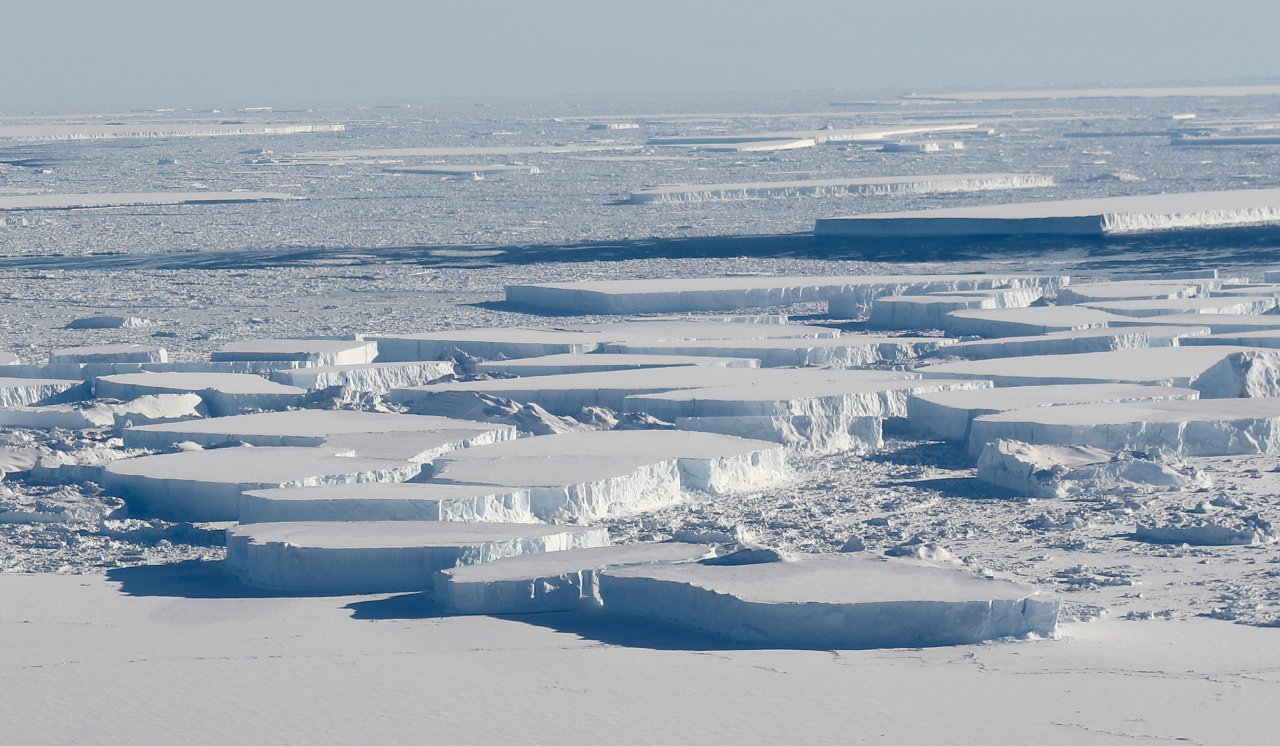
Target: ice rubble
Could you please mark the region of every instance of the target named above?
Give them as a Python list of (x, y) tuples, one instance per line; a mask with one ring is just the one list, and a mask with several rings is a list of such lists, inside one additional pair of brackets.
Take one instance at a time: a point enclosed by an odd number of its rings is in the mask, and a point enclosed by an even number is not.
[(399, 482), (414, 477), (421, 471), (421, 465), (398, 460), (360, 457), (347, 448), (257, 447), (245, 447), (180, 452), (119, 460), (104, 465), (97, 480), (111, 493), (125, 499), (132, 510), (176, 520), (203, 521), (237, 520), (241, 492), (249, 490), (355, 482)]
[(712, 548), (706, 545), (671, 542), (645, 543), (522, 555), (481, 564), (467, 565), (443, 570), (434, 577), (434, 599), (452, 614), (522, 614), (599, 607), (603, 605), (599, 585), (599, 572), (614, 568), (699, 560), (711, 555)]
[(1280, 189), (1238, 190), (1100, 198), (938, 209), (818, 219), (814, 232), (820, 235), (875, 237), (973, 236), (990, 235), (1060, 235), (1101, 236), (1109, 234), (1143, 233), (1188, 229), (1226, 228), (1280, 223)]
[(431, 483), (373, 482), (247, 491), (242, 494), (239, 504), (239, 522), (243, 524), (268, 522), (325, 521), (439, 521), (529, 523), (538, 522), (531, 511), (529, 491), (521, 489), (496, 488), (484, 485), (455, 485)]
[(145, 396), (127, 402), (117, 403), (98, 401), (75, 404), (58, 404), (35, 407), (0, 407), (0, 426), (40, 429), (81, 429), (110, 428), (116, 432), (138, 425), (199, 419), (208, 414), (202, 398), (193, 394), (162, 394)]
[(363, 593), (431, 590), (436, 571), (463, 565), (481, 563), (524, 554), (606, 546), (609, 542), (606, 529), (528, 524), (415, 521), (346, 521), (242, 524), (227, 530), (227, 565), (245, 584), (274, 590), (303, 593)]
[(78, 380), (68, 380), (0, 377), (0, 408), (21, 407), (67, 402), (89, 398), (90, 388), (86, 382)]
[(695, 562), (615, 568), (599, 573), (600, 592), (607, 610), (651, 617), (697, 628), (744, 643), (774, 647), (832, 649), (935, 646), (973, 643), (1010, 636), (1052, 636), (1056, 633), (1058, 601), (1037, 597), (1037, 591), (1013, 583), (982, 578), (955, 569), (930, 566), (907, 560), (874, 559), (854, 554), (806, 556), (792, 561), (734, 566), (718, 566)]
[(278, 383), (305, 389), (314, 390), (336, 387), (346, 390), (384, 394), (394, 389), (425, 385), (456, 374), (455, 364), (450, 361), (418, 361), (414, 362), (378, 363), (332, 366), (321, 366), (273, 370), (269, 375), (270, 379)]
[(128, 400), (151, 394), (174, 393), (195, 393), (205, 400), (211, 414), (216, 417), (235, 414), (251, 409), (280, 409), (301, 404), (306, 390), (273, 382), (257, 375), (227, 373), (142, 372), (103, 376), (96, 379), (94, 386), (97, 396)]
[(1066, 276), (1010, 274), (1006, 275), (873, 275), (793, 277), (735, 277), (582, 281), (531, 285), (514, 285), (506, 287), (506, 301), (513, 306), (541, 311), (600, 314), (723, 312), (801, 303), (828, 302), (832, 316), (840, 318), (856, 318), (864, 316), (873, 299), (880, 296), (980, 290), (1002, 287), (1043, 287), (1047, 294), (1068, 283)]
[(950, 336), (1017, 337), (1106, 327), (1119, 317), (1101, 310), (1077, 306), (1045, 306), (1035, 307), (983, 309), (963, 309), (951, 311), (944, 317), (942, 328)]
[(673, 184), (632, 192), (626, 201), (631, 204), (675, 204), (779, 198), (898, 194), (923, 194), (1049, 187), (1054, 185), (1053, 177), (1030, 174), (949, 174), (939, 175), (872, 177), (708, 184)]
[[(977, 360), (983, 359), (1072, 354), (1158, 347), (1168, 347), (1198, 343), (1194, 338), (1210, 334), (1208, 327), (1174, 326), (1137, 326), (1116, 328), (1108, 327), (1065, 331), (1025, 337), (1005, 337), (988, 340), (963, 341), (941, 349), (937, 355)], [(1226, 343), (1243, 346), (1265, 346), (1241, 342)]]
[(106, 193), (82, 194), (55, 194), (49, 193), (14, 195), (0, 194), (0, 211), (11, 210), (65, 210), (133, 206), (149, 206), (238, 203), (294, 200), (299, 198), (285, 193), (240, 191), (222, 192), (203, 192)]
[(531, 376), (573, 374), (577, 373), (687, 366), (701, 366), (743, 368), (759, 367), (759, 361), (744, 357), (716, 357), (655, 353), (598, 353), (553, 355), (531, 358), (483, 362), (475, 364), (475, 372), (516, 376)]
[(1112, 451), (1161, 451), (1187, 456), (1215, 456), (1275, 452), (1280, 446), (1280, 398), (1249, 398), (1245, 399), (1209, 399), (1051, 406), (1008, 411), (978, 417), (973, 421), (970, 440), (971, 450), (1001, 439), (1020, 441), (1036, 445), (1085, 445)]
[(1117, 453), (1083, 445), (1035, 445), (1002, 439), (986, 444), (978, 461), (977, 477), (980, 481), (1010, 490), (1024, 497), (1057, 498), (1088, 492), (1145, 492), (1155, 490), (1182, 490), (1208, 486), (1210, 481), (1201, 473), (1178, 465), (1163, 457), (1131, 452)]
[(125, 447), (156, 450), (171, 448), (181, 443), (192, 443), (202, 447), (242, 444), (263, 447), (307, 447), (352, 448), (361, 454), (421, 463), (453, 450), (511, 440), (516, 436), (515, 427), (427, 416), (340, 410), (297, 410), (221, 417), (198, 421), (132, 427), (123, 433)]
[(115, 363), (168, 363), (167, 350), (156, 346), (137, 344), (110, 344), (53, 349), (49, 356), (49, 365), (65, 365)]
[(485, 485), (529, 490), (532, 513), (541, 520), (592, 520), (666, 506), (680, 501), (682, 488), (716, 495), (767, 488), (790, 478), (785, 451), (776, 444), (715, 434), (649, 430), (643, 431), (574, 432), (521, 439), (486, 447), (446, 454), (432, 463), (430, 481), (451, 484)]
[(1025, 308), (1043, 297), (1043, 289), (1034, 287), (920, 295), (906, 295), (882, 296), (873, 300), (867, 322), (868, 328), (898, 330), (943, 329), (947, 324), (947, 314), (953, 311), (972, 309)]
[(1088, 384), (1040, 385), (1003, 388), (987, 388), (913, 393), (906, 401), (907, 428), (919, 436), (961, 443), (968, 442), (971, 424), (976, 417), (1010, 410), (1069, 404), (1194, 399), (1199, 397), (1199, 392), (1191, 389), (1135, 384), (1092, 383)]
[(256, 361), (266, 362), (295, 361), (312, 366), (336, 366), (370, 364), (378, 355), (378, 345), (374, 342), (359, 340), (302, 339), (259, 339), (233, 342), (212, 353), (211, 360), (215, 362)]
[(954, 344), (956, 340), (934, 337), (896, 337), (844, 334), (835, 338), (808, 339), (709, 340), (611, 343), (601, 345), (600, 351), (648, 355), (705, 356), (713, 359), (725, 356), (757, 360), (763, 368), (820, 366), (839, 369), (861, 367), (883, 362), (902, 362), (937, 352), (941, 349)]
[(1012, 386), (1120, 382), (1175, 386), (1196, 389), (1205, 397), (1272, 396), (1280, 394), (1280, 351), (1224, 345), (1115, 350), (1106, 352), (991, 359), (944, 363), (919, 368), (916, 372), (926, 378), (974, 379), (992, 381), (997, 386)]

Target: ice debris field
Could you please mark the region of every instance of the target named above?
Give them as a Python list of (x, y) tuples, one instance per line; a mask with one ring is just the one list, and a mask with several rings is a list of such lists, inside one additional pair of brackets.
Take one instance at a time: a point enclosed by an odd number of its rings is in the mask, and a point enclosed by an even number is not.
[[(1280, 613), (1280, 287), (1274, 89), (1022, 92), (839, 102), (787, 93), (742, 113), (740, 100), (707, 98), (699, 111), (610, 106), (413, 108), (128, 112), (110, 117), (6, 117), (0, 128), (0, 511), (0, 724), (18, 723), (15, 744), (113, 718), (123, 691), (146, 696), (148, 728), (182, 712), (192, 744), (225, 741), (231, 711), (239, 734), (276, 740), (404, 741), (407, 727), (441, 741), (680, 742), (841, 742), (883, 732), (905, 743), (1220, 741), (1268, 743)], [(276, 706), (280, 691), (308, 697), (308, 707)], [(322, 736), (308, 713), (329, 710)]]

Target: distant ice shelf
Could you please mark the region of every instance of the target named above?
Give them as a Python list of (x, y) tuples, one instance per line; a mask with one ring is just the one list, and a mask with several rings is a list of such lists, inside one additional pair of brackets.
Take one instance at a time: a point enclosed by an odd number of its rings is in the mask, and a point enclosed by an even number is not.
[(0, 140), (37, 141), (120, 139), (154, 139), (200, 137), (284, 135), (341, 132), (346, 129), (344, 124), (313, 123), (299, 124), (278, 124), (177, 122), (173, 123), (153, 122), (130, 123), (63, 124), (57, 123), (28, 125), (20, 124), (0, 125)]
[(1101, 198), (938, 209), (891, 213), (878, 213), (819, 219), (814, 230), (818, 235), (891, 238), (904, 237), (1008, 235), (1065, 235), (1090, 236), (1268, 225), (1280, 223), (1280, 189), (1257, 189)]
[(926, 194), (1051, 187), (1055, 183), (1052, 177), (1029, 174), (950, 174), (940, 175), (844, 178), (709, 184), (686, 184), (666, 185), (631, 193), (626, 202), (633, 204), (672, 204), (805, 197), (838, 197), (856, 195), (908, 194)]

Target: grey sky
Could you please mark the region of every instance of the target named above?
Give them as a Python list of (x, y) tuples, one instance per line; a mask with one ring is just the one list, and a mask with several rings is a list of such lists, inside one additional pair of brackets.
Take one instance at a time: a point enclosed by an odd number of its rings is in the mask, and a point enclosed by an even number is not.
[(3, 14), (4, 36), (0, 48), (0, 112), (138, 107), (412, 101), (447, 96), (477, 97), (515, 95), (905, 87), (921, 91), (948, 87), (1060, 85), (1191, 81), (1243, 77), (1280, 77), (1274, 34), (1280, 26), (1280, 4), (1272, 0), (923, 0), (768, 2), (760, 0), (501, 1), (401, 0), (9, 0)]

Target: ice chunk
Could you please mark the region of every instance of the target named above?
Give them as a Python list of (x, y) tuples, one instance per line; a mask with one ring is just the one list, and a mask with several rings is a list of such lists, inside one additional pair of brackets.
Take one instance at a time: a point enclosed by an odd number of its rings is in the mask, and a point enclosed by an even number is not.
[(340, 484), (311, 487), (245, 491), (238, 506), (240, 523), (311, 521), (388, 521), (393, 520), (527, 523), (537, 521), (531, 511), (528, 491), (472, 485), (453, 485), (430, 483), (373, 482)]
[(1082, 445), (1032, 445), (1016, 441), (998, 440), (986, 445), (979, 459), (977, 479), (1010, 490), (1023, 497), (1058, 498), (1086, 492), (1146, 492), (1156, 490), (1175, 490), (1207, 487), (1209, 483), (1202, 473), (1169, 462), (1166, 458), (1133, 452), (1117, 453)]
[(1072, 405), (1030, 408), (980, 416), (973, 421), (970, 442), (971, 452), (976, 454), (982, 446), (1000, 439), (1015, 440), (1038, 445), (1085, 445), (1112, 451), (1162, 451), (1187, 456), (1214, 456), (1275, 452), (1280, 445), (1280, 398), (1252, 398), (1248, 399), (1211, 399)]
[(499, 174), (534, 175), (542, 172), (537, 166), (514, 164), (437, 164), (420, 166), (402, 166), (383, 169), (388, 173), (403, 174), (436, 175), (459, 177), (480, 177)]
[(1029, 174), (959, 174), (949, 175), (896, 176), (706, 184), (673, 184), (633, 192), (626, 201), (631, 204), (673, 204), (803, 197), (841, 197), (853, 195), (926, 194), (1001, 190), (1055, 186), (1052, 177)]
[(1047, 293), (1069, 282), (1064, 276), (1006, 275), (898, 275), (682, 278), (674, 279), (598, 280), (530, 285), (512, 285), (505, 289), (508, 304), (532, 310), (589, 314), (723, 312), (811, 302), (830, 302), (832, 315), (841, 318), (857, 318), (864, 315), (872, 299), (884, 295), (900, 295), (977, 290), (999, 287), (1044, 287)]
[(944, 363), (920, 368), (915, 371), (926, 378), (976, 379), (993, 381), (997, 386), (1012, 386), (1122, 382), (1198, 389), (1206, 397), (1241, 396), (1269, 396), (1277, 385), (1275, 372), (1280, 362), (1280, 351), (1224, 346), (1167, 347), (1065, 355), (1051, 355)]
[(90, 387), (85, 381), (76, 380), (35, 379), (1, 377), (0, 382), (0, 408), (23, 407), (73, 401), (88, 398), (90, 393)]
[(682, 488), (717, 495), (770, 487), (790, 478), (785, 453), (779, 445), (721, 435), (657, 430), (637, 431), (576, 432), (530, 438), (444, 455), (432, 465), (431, 481), (443, 483), (485, 485), (530, 489), (533, 514), (541, 519), (586, 520), (662, 507), (680, 501)]
[(227, 532), (227, 565), (246, 584), (280, 591), (318, 593), (362, 593), (432, 590), (434, 573), (447, 568), (491, 561), (524, 554), (606, 546), (609, 542), (606, 529), (528, 524), (405, 521), (303, 522), (246, 524), (234, 527)]
[(123, 432), (126, 447), (160, 450), (185, 442), (210, 447), (232, 444), (245, 444), (263, 447), (307, 447), (354, 448), (361, 454), (421, 463), (453, 450), (515, 439), (515, 427), (436, 417), (341, 410), (296, 410), (223, 417), (193, 422), (135, 427)]
[(946, 315), (953, 311), (970, 309), (1025, 308), (1043, 297), (1042, 288), (1018, 288), (923, 295), (883, 296), (874, 300), (867, 323), (868, 327), (874, 329), (943, 329), (947, 323)]
[(162, 348), (154, 346), (138, 344), (110, 344), (106, 345), (89, 346), (55, 349), (49, 356), (50, 365), (98, 364), (103, 363), (168, 363), (167, 351)]
[(859, 554), (809, 555), (794, 561), (736, 566), (711, 566), (699, 562), (617, 568), (600, 573), (600, 587), (606, 610), (642, 615), (690, 626), (748, 644), (785, 648), (844, 649), (968, 644), (1007, 636), (1055, 635), (1059, 604), (1015, 583), (981, 578), (959, 570), (924, 565), (914, 561), (875, 559)]
[(717, 367), (750, 368), (759, 366), (758, 360), (742, 357), (709, 357), (654, 353), (645, 354), (615, 353), (590, 353), (555, 355), (523, 359), (483, 362), (475, 366), (476, 372), (517, 376), (533, 376), (567, 374), (590, 372), (698, 365)]
[(954, 310), (946, 314), (941, 328), (950, 336), (1016, 337), (1104, 327), (1117, 318), (1114, 314), (1095, 309), (1077, 306), (1047, 306), (1041, 307)]
[(400, 482), (416, 476), (422, 468), (418, 464), (352, 455), (352, 451), (327, 447), (315, 448), (273, 447), (263, 448), (243, 447), (191, 451), (119, 460), (103, 466), (100, 478), (104, 488), (126, 500), (131, 509), (175, 520), (210, 521), (238, 520), (240, 493), (250, 490), (356, 482)]
[(153, 322), (149, 320), (137, 317), (127, 317), (102, 315), (74, 319), (66, 324), (66, 329), (107, 329), (132, 328), (152, 326)]
[(79, 429), (112, 428), (117, 432), (136, 425), (190, 420), (205, 417), (206, 411), (202, 398), (193, 394), (163, 394), (144, 396), (128, 402), (116, 404), (104, 402), (50, 405), (39, 407), (14, 407), (0, 409), (0, 425), (40, 429)]
[(1188, 515), (1180, 512), (1170, 512), (1158, 523), (1149, 521), (1137, 523), (1132, 538), (1138, 541), (1160, 544), (1184, 544), (1196, 546), (1221, 546), (1266, 544), (1275, 541), (1277, 537), (1270, 524), (1255, 515), (1245, 517)]
[(611, 568), (698, 560), (708, 556), (712, 549), (705, 545), (670, 542), (655, 542), (523, 555), (481, 564), (445, 569), (434, 577), (435, 600), (453, 614), (514, 614), (561, 611), (602, 606), (598, 573)]
[(1052, 355), (1075, 354), (1191, 344), (1194, 337), (1208, 335), (1208, 327), (1172, 326), (1136, 326), (1132, 327), (1074, 330), (1022, 337), (1005, 337), (992, 340), (977, 340), (953, 344), (939, 351), (940, 355), (970, 359), (984, 359)]
[(354, 391), (384, 394), (394, 389), (424, 385), (455, 374), (455, 364), (449, 361), (422, 361), (418, 362), (379, 363), (333, 366), (323, 366), (275, 370), (270, 373), (271, 380), (290, 386), (313, 390), (335, 387)]
[(1142, 300), (1095, 301), (1081, 304), (1082, 307), (1092, 308), (1116, 315), (1155, 319), (1159, 323), (1158, 317), (1191, 314), (1219, 314), (1254, 315), (1267, 313), (1275, 309), (1280, 302), (1276, 297), (1262, 296), (1227, 296), (1223, 297), (1202, 297)]
[(260, 339), (235, 342), (227, 345), (212, 353), (211, 360), (215, 362), (244, 361), (295, 361), (317, 366), (330, 366), (353, 365), (372, 363), (379, 351), (376, 342), (357, 340), (295, 339)]
[(901, 362), (933, 353), (953, 344), (956, 340), (934, 337), (893, 337), (846, 334), (830, 339), (697, 340), (693, 341), (631, 342), (605, 344), (599, 349), (610, 352), (651, 355), (666, 354), (681, 356), (706, 356), (713, 359), (723, 356), (754, 359), (763, 367), (795, 367), (818, 366), (839, 369), (862, 367), (882, 362)]
[(1057, 299), (1060, 304), (1068, 305), (1095, 302), (1107, 302), (1123, 300), (1170, 299), (1186, 298), (1207, 295), (1209, 290), (1216, 289), (1221, 286), (1221, 282), (1217, 281), (1215, 271), (1215, 278), (1204, 281), (1173, 280), (1123, 281), (1096, 283), (1075, 284), (1059, 291)]
[(1087, 403), (1145, 401), (1199, 398), (1199, 392), (1191, 389), (1147, 385), (1096, 383), (971, 389), (913, 393), (907, 400), (907, 423), (910, 430), (920, 436), (962, 443), (968, 442), (972, 421), (979, 416), (1005, 411), (1032, 407)]
[(1270, 314), (1264, 315), (1211, 314), (1197, 313), (1162, 315), (1157, 318), (1147, 317), (1116, 317), (1109, 322), (1109, 326), (1119, 329), (1156, 324), (1167, 326), (1202, 327), (1209, 329), (1211, 334), (1248, 333), (1280, 329), (1280, 315)]
[[(966, 149), (963, 141), (900, 141), (884, 144), (881, 148), (881, 152), (895, 152), (928, 153), (961, 150)], [(1037, 184), (1034, 186), (1055, 186), (1051, 180), (1046, 180), (1046, 183)]]
[(597, 335), (573, 331), (513, 328), (490, 328), (391, 336), (374, 336), (369, 338), (378, 344), (378, 362), (396, 362), (452, 359), (459, 356), (484, 359), (526, 358), (558, 354), (577, 354), (594, 351), (601, 340)]
[(1058, 235), (1101, 236), (1109, 234), (1146, 233), (1186, 229), (1226, 228), (1280, 223), (1280, 189), (1251, 189), (1084, 199), (936, 209), (905, 212), (868, 214), (817, 220), (815, 231), (818, 235), (877, 237), (973, 236), (990, 235)]
[(151, 394), (174, 393), (195, 393), (205, 400), (211, 414), (216, 417), (226, 416), (253, 409), (280, 409), (301, 404), (306, 390), (273, 382), (256, 375), (225, 373), (142, 372), (98, 377), (94, 386), (97, 396), (129, 400)]

